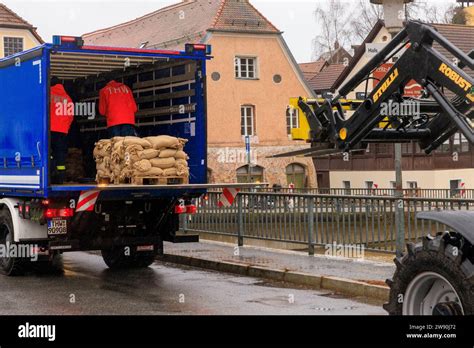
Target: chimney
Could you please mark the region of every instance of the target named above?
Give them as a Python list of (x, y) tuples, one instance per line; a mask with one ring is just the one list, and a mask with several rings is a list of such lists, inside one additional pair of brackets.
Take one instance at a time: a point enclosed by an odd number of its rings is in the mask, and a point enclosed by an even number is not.
[(370, 2), (374, 4), (383, 5), (384, 18), (385, 26), (392, 36), (396, 35), (403, 27), (404, 13), (404, 4), (413, 2), (413, 0), (370, 0)]
[(334, 49), (336, 50), (340, 48), (340, 45), (338, 41), (336, 40), (334, 44)]

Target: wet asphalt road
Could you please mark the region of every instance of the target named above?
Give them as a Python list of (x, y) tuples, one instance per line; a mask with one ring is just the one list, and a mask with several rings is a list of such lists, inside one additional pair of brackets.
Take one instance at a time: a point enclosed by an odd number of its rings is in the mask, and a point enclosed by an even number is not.
[(379, 304), (373, 305), (363, 303), (355, 299), (344, 298), (325, 290), (320, 291), (277, 282), (270, 282), (260, 279), (216, 272), (156, 262), (148, 269), (120, 271), (111, 271), (105, 265), (100, 256), (81, 252), (64, 254), (64, 275), (47, 275), (31, 274), (21, 277), (10, 277), (0, 276), (0, 315), (29, 315), (52, 314), (63, 315), (100, 314), (123, 315), (161, 315), (166, 314), (197, 315), (230, 314), (245, 315), (326, 315), (337, 314), (344, 315), (357, 314), (382, 315), (386, 314)]

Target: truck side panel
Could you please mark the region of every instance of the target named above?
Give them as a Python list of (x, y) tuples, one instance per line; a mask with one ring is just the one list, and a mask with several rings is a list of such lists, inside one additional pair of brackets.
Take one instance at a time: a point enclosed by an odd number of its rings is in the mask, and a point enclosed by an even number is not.
[(34, 54), (18, 55), (6, 60), (0, 61), (0, 80), (9, 82), (0, 84), (0, 142), (0, 196), (43, 196), (46, 178), (43, 166), (47, 164), (47, 139), (46, 135), (47, 119), (43, 116), (49, 114), (47, 110), (48, 96), (46, 87), (47, 81), (46, 74), (47, 66), (46, 57), (41, 54), (41, 50), (37, 50)]

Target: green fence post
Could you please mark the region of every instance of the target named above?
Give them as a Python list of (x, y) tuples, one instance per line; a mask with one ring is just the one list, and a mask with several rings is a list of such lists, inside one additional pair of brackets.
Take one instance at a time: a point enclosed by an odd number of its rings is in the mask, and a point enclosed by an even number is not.
[(308, 254), (311, 256), (315, 255), (314, 254), (314, 244), (313, 240), (314, 224), (314, 199), (313, 197), (309, 197), (307, 202), (308, 212)]
[(237, 194), (238, 214), (238, 247), (243, 246), (243, 236), (244, 232), (243, 219), (243, 198), (241, 193)]

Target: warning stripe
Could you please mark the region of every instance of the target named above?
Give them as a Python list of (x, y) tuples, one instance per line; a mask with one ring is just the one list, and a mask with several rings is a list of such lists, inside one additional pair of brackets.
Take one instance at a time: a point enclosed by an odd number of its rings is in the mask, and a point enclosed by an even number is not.
[(93, 211), (94, 207), (100, 193), (100, 191), (98, 190), (92, 190), (88, 191), (82, 191), (77, 205), (76, 212), (85, 211)]
[(230, 207), (233, 203), (240, 189), (236, 188), (224, 188), (219, 200), (218, 205), (220, 207)]

